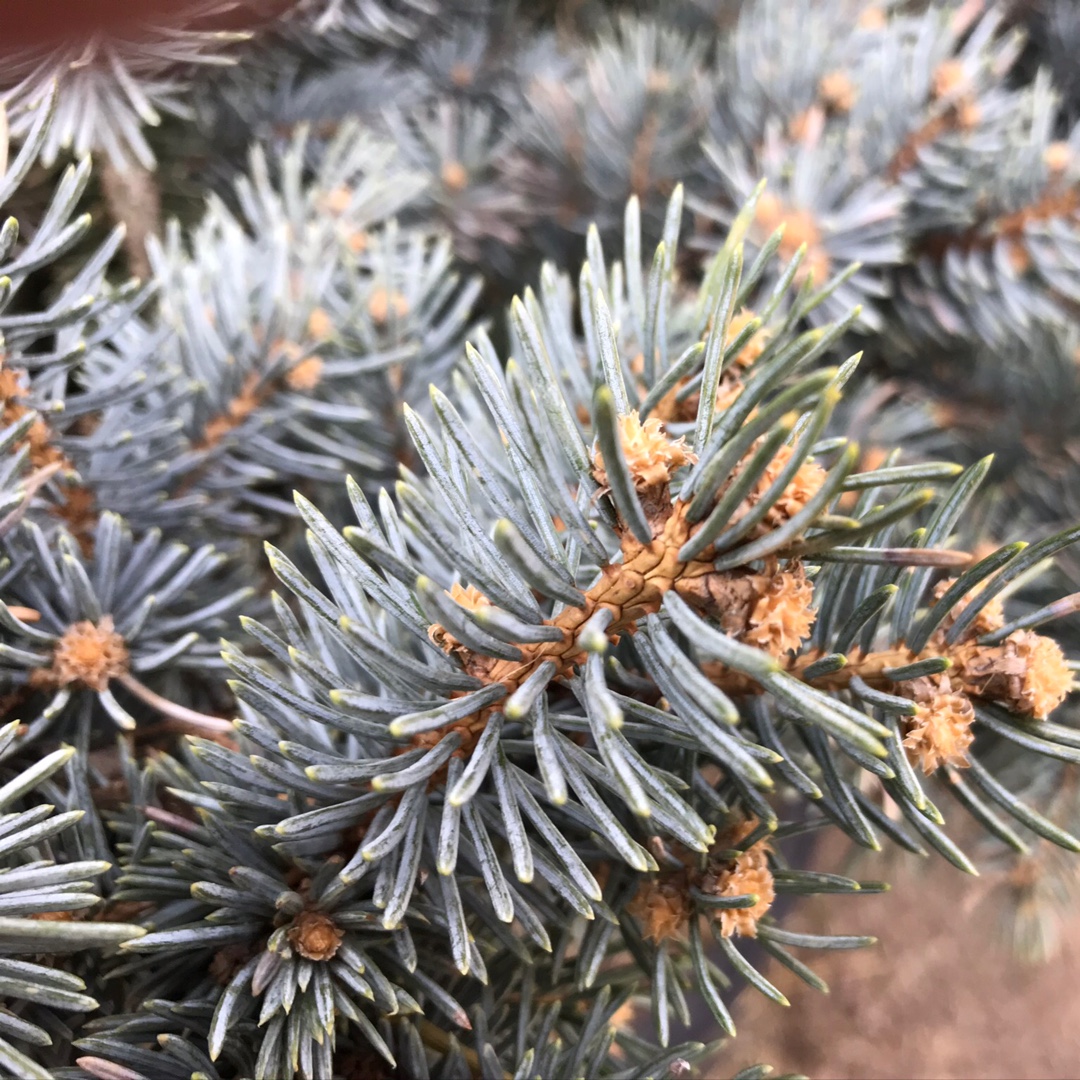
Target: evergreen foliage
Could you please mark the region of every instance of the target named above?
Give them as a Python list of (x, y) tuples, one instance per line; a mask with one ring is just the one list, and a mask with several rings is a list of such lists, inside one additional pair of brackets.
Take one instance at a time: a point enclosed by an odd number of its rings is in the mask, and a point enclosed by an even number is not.
[(12, 118), (12, 134), (25, 135), (34, 123), (34, 107), (53, 85), (60, 89), (56, 116), (40, 145), (41, 160), (49, 166), (68, 150), (80, 157), (102, 150), (116, 167), (153, 167), (156, 158), (142, 128), (161, 125), (162, 114), (190, 118), (190, 90), (198, 66), (233, 63), (228, 46), (249, 36), (212, 27), (213, 17), (234, 5), (222, 0), (201, 0), (183, 5), (175, 22), (132, 26), (125, 38), (107, 34), (29, 49), (5, 58), (3, 102)]
[[(518, 6), (486, 0), (326, 0), (293, 4), (276, 18), (241, 4), (251, 32), (215, 29), (226, 5), (202, 4), (142, 37), (36, 51), (3, 69), (9, 133), (0, 202), (37, 218), (0, 227), (0, 1071), (63, 1080), (687, 1076), (734, 1029), (733, 1002), (744, 987), (787, 1005), (764, 971), (773, 962), (823, 990), (803, 950), (864, 948), (872, 937), (800, 934), (784, 923), (800, 895), (876, 893), (888, 886), (816, 870), (817, 835), (833, 828), (872, 853), (889, 843), (975, 874), (978, 861), (1020, 866), (1010, 933), (1029, 954), (1052, 948), (1052, 915), (1080, 851), (1080, 742), (1073, 703), (1080, 504), (1075, 472), (1080, 135), (1068, 55), (1080, 24), (1068, 4), (687, 2)], [(199, 201), (148, 241), (146, 282), (126, 278), (123, 226), (94, 232), (91, 149), (150, 182), (200, 166)]]

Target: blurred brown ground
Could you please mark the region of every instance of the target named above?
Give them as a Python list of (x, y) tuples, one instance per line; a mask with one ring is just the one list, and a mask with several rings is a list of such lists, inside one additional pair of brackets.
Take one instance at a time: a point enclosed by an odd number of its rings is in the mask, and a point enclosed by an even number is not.
[[(889, 879), (892, 892), (867, 896), (814, 896), (784, 920), (785, 927), (811, 932), (874, 934), (879, 945), (862, 951), (825, 953), (793, 949), (831, 986), (829, 995), (818, 994), (781, 967), (765, 971), (791, 1002), (790, 1010), (777, 1006), (752, 989), (740, 995), (735, 1017), (740, 1033), (703, 1072), (711, 1080), (724, 1080), (757, 1061), (819, 1080), (1006, 1080), (1071, 1080), (1080, 1076), (1080, 907), (1062, 927), (1060, 952), (1045, 964), (1027, 965), (1013, 957), (1001, 934), (1001, 894), (991, 873), (972, 880), (938, 858), (929, 861), (906, 857), (875, 867), (875, 859), (860, 863), (856, 877)], [(835, 851), (815, 867), (841, 869), (841, 855)]]

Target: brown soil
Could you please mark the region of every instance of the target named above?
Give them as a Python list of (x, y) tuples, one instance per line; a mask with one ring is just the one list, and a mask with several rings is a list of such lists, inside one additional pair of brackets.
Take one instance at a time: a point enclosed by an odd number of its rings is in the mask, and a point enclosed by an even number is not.
[[(1003, 940), (1002, 894), (992, 874), (973, 880), (937, 858), (929, 862), (908, 857), (882, 865), (880, 859), (860, 862), (856, 876), (886, 878), (894, 884), (891, 892), (879, 895), (814, 897), (784, 920), (785, 927), (811, 932), (874, 934), (880, 944), (858, 952), (824, 953), (793, 949), (831, 986), (829, 995), (818, 994), (783, 969), (766, 968), (766, 972), (792, 1003), (784, 1010), (750, 989), (740, 996), (735, 1020), (741, 1033), (703, 1073), (711, 1080), (721, 1080), (752, 1063), (767, 1062), (779, 1072), (801, 1073), (818, 1080), (881, 1080), (903, 1078), (930, 1080), (1070, 1080), (1080, 1076), (1080, 910), (1062, 926), (1060, 952), (1045, 964), (1020, 963)], [(839, 867), (843, 857), (837, 852), (829, 862)]]

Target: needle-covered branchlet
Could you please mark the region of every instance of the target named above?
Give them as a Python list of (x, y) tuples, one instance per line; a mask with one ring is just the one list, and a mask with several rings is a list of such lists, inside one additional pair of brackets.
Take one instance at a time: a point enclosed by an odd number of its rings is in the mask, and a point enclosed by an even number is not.
[[(653, 543), (644, 546), (627, 531), (622, 538), (622, 560), (602, 569), (599, 581), (584, 594), (584, 604), (544, 623), (562, 631), (561, 641), (517, 646), (523, 658), (512, 661), (478, 657), (439, 624), (428, 630), (434, 642), (460, 660), (463, 669), (487, 683), (501, 683), (512, 695), (544, 661), (555, 661), (557, 677), (568, 678), (587, 655), (576, 635), (601, 608), (611, 614), (606, 633), (616, 642), (620, 633), (634, 633), (640, 620), (659, 611), (663, 595), (671, 589), (731, 636), (785, 660), (793, 674), (800, 674), (822, 658), (820, 654), (798, 652), (814, 626), (814, 590), (799, 561), (767, 560), (763, 570), (714, 571), (708, 549), (699, 560), (683, 563), (672, 557), (694, 534), (681, 505), (671, 497), (670, 480), (675, 470), (697, 462), (682, 440), (671, 440), (656, 417), (642, 422), (635, 411), (619, 418), (622, 454), (652, 531)], [(1029, 630), (1016, 630), (994, 646), (976, 640), (1003, 628), (1005, 620), (1000, 601), (987, 603), (957, 642), (948, 640), (950, 630), (970, 597), (957, 602), (918, 654), (902, 646), (875, 651), (855, 648), (840, 671), (817, 680), (815, 685), (844, 690), (854, 676), (876, 690), (893, 689), (918, 707), (904, 725), (904, 747), (928, 774), (942, 764), (963, 764), (974, 737), (974, 699), (998, 703), (1014, 713), (1045, 719), (1064, 699), (1072, 686), (1072, 674), (1057, 643)], [(815, 462), (803, 464), (757, 528), (759, 535), (779, 527), (796, 515), (820, 487), (826, 474)], [(731, 520), (737, 523), (769, 487), (791, 456), (791, 449), (782, 445)], [(493, 707), (456, 724), (464, 745), (455, 753), (467, 755)], [(912, 664), (940, 658), (947, 661), (949, 670), (898, 678), (893, 676)], [(704, 668), (721, 688), (736, 693), (747, 685), (742, 675), (728, 680), (724, 667)], [(475, 610), (489, 603), (479, 592), (455, 585), (449, 596)], [(602, 452), (594, 459), (594, 476), (604, 490), (608, 487)], [(434, 745), (445, 732), (437, 730), (416, 738), (416, 745)], [(938, 585), (933, 599), (940, 600), (952, 581)], [(736, 467), (728, 484), (736, 483), (745, 461)]]
[[(918, 655), (903, 647), (863, 653), (855, 649), (840, 672), (813, 680), (814, 685), (835, 690), (846, 689), (853, 677), (878, 690), (891, 689), (918, 707), (904, 725), (903, 746), (928, 775), (941, 765), (964, 765), (974, 736), (974, 699), (1001, 704), (1011, 712), (1042, 720), (1063, 702), (1073, 686), (1073, 675), (1056, 641), (1030, 631), (1015, 631), (998, 646), (986, 646), (970, 640), (947, 647), (942, 630)], [(792, 673), (800, 676), (822, 657), (813, 651), (794, 656), (810, 633), (814, 619), (812, 585), (796, 562), (794, 568), (761, 573), (694, 573), (692, 565), (666, 580), (644, 575), (645, 590), (630, 602), (640, 617), (650, 612), (642, 597), (657, 598), (671, 587), (733, 636), (786, 660)], [(573, 619), (573, 627), (559, 626), (566, 634), (566, 649), (545, 645), (534, 659), (518, 666), (502, 660), (489, 668), (468, 666), (467, 653), (442, 627), (432, 627), (433, 640), (459, 656), (471, 674), (503, 683), (512, 693), (544, 659), (557, 658), (564, 676), (585, 656), (571, 635), (586, 619)], [(751, 688), (746, 679), (721, 666), (704, 665), (704, 670), (720, 688), (736, 695)], [(888, 675), (916, 662), (940, 658), (949, 661), (948, 671), (905, 679)], [(491, 710), (453, 727), (463, 735), (465, 756)], [(610, 601), (598, 598), (592, 610), (602, 606), (614, 612), (609, 633), (632, 632), (634, 627)], [(473, 609), (484, 606), (484, 599), (475, 594), (466, 598)], [(417, 736), (415, 745), (431, 745), (436, 736)], [(980, 620), (990, 627), (995, 620)]]
[[(812, 588), (797, 560), (782, 565), (774, 557), (764, 570), (715, 571), (710, 549), (694, 560), (680, 561), (679, 552), (697, 530), (687, 517), (687, 504), (671, 495), (673, 473), (698, 461), (682, 438), (671, 438), (657, 417), (642, 421), (635, 410), (619, 418), (621, 451), (650, 526), (652, 540), (645, 544), (626, 529), (620, 536), (621, 558), (601, 568), (597, 582), (584, 593), (583, 602), (542, 623), (561, 632), (561, 639), (534, 644), (515, 643), (522, 659), (506, 660), (475, 653), (438, 623), (427, 631), (435, 644), (458, 660), (463, 670), (488, 685), (500, 684), (512, 695), (544, 661), (555, 663), (555, 678), (570, 679), (589, 653), (579, 638), (582, 628), (603, 611), (611, 617), (604, 633), (615, 644), (622, 634), (634, 634), (642, 620), (659, 612), (664, 594), (672, 589), (728, 631), (781, 656), (798, 648), (813, 626)], [(820, 487), (826, 473), (815, 462), (804, 463), (751, 535), (762, 535), (793, 518)], [(736, 524), (761, 498), (791, 458), (791, 449), (782, 446), (742, 505), (731, 514)], [(460, 720), (450, 729), (461, 733), (464, 745), (457, 753), (466, 757), (494, 707)], [(448, 596), (469, 610), (478, 611), (491, 603), (473, 587), (466, 589), (455, 583)], [(592, 474), (603, 492), (609, 486), (602, 451), (595, 451)], [(415, 746), (432, 746), (447, 733), (437, 729), (414, 738)]]
[[(760, 320), (751, 310), (744, 308), (731, 317), (725, 337), (725, 346), (732, 346), (749, 330), (749, 336), (722, 373), (716, 396), (717, 408), (723, 408), (732, 404), (743, 391), (743, 375), (760, 357), (770, 336), (770, 330), (761, 327)], [(656, 404), (649, 415), (665, 422), (685, 423), (693, 421), (697, 414), (700, 400), (700, 390), (685, 377), (675, 384)], [(643, 366), (643, 357), (634, 361), (633, 367), (639, 372)]]
[[(858, 318), (857, 309), (830, 323), (820, 307), (847, 278), (792, 292), (803, 252), (773, 267), (781, 236), (765, 239), (773, 254), (745, 267), (740, 237), (756, 220), (752, 201), (696, 293), (677, 281), (681, 193), (675, 194), (654, 259), (642, 259), (638, 205), (627, 208), (624, 261), (615, 266), (592, 231), (577, 290), (551, 267), (510, 308), (513, 356), (504, 362), (482, 330), (447, 386), (403, 413), (411, 444), (395, 488), (371, 500), (358, 482), (346, 484), (356, 523), (343, 529), (298, 494), (310, 559), (268, 545), (271, 568), (293, 601), (275, 598), (276, 621), (243, 620), (258, 649), (225, 648), (240, 709), (237, 751), (201, 740), (195, 751), (205, 786), (187, 796), (202, 812), (247, 821), (280, 858), (321, 861), (319, 901), (295, 909), (320, 913), (346, 935), (327, 962), (294, 953), (298, 973), (348, 961), (354, 897), (408, 967), (415, 916), (431, 919), (457, 1003), (474, 982), (503, 977), (483, 942), (499, 940), (499, 957), (556, 956), (563, 972), (552, 989), (524, 983), (510, 1005), (550, 1004), (563, 1026), (618, 1010), (618, 994), (648, 993), (657, 1043), (673, 1048), (686, 986), (701, 994), (720, 1026), (733, 1027), (705, 933), (737, 974), (777, 1001), (785, 1000), (744, 951), (747, 936), (819, 988), (820, 980), (787, 949), (866, 946), (870, 938), (795, 933), (781, 925), (783, 893), (880, 891), (881, 885), (789, 867), (785, 839), (823, 817), (869, 850), (890, 837), (914, 851), (929, 845), (965, 871), (975, 868), (947, 833), (920, 766), (934, 770), (981, 823), (1011, 837), (1001, 812), (1065, 846), (1079, 844), (1004, 788), (992, 748), (1012, 742), (1051, 758), (1078, 757), (1057, 720), (1034, 721), (1067, 691), (1038, 626), (1071, 610), (1063, 603), (1006, 621), (993, 601), (1076, 538), (1071, 532), (973, 555), (955, 548), (959, 523), (989, 468), (868, 454), (829, 427), (859, 357), (821, 366)], [(183, 927), (150, 943), (182, 968)], [(312, 956), (334, 947), (329, 925), (309, 914)], [(540, 1061), (567, 1064), (543, 1036), (527, 1068)], [(455, 1017), (454, 1007), (425, 983), (425, 1003)], [(414, 1030), (428, 1054), (439, 1036), (421, 1025)], [(366, 1011), (343, 987), (342, 1014)], [(412, 975), (432, 973), (419, 952)]]
[(22, 437), (12, 440), (6, 451), (11, 456), (25, 454), (33, 477), (40, 478), (41, 484), (34, 483), (36, 487), (47, 487), (49, 513), (63, 522), (84, 548), (88, 551), (96, 518), (94, 493), (78, 481), (76, 466), (62, 446), (60, 436), (31, 405), (31, 381), (28, 372), (5, 363), (5, 358), (0, 354), (0, 429), (28, 424)]
[[(1005, 628), (1003, 605), (995, 598), (984, 605), (957, 641), (949, 641), (950, 630), (973, 596), (959, 598), (918, 653), (903, 645), (875, 650), (852, 649), (846, 656), (843, 668), (825, 675), (814, 675), (814, 665), (823, 660), (822, 652), (810, 650), (788, 660), (788, 669), (799, 678), (809, 676), (811, 685), (835, 691), (850, 688), (853, 679), (879, 691), (890, 691), (915, 703), (916, 711), (904, 720), (903, 743), (910, 756), (929, 775), (941, 765), (963, 766), (974, 738), (975, 703), (995, 703), (1020, 716), (1044, 721), (1066, 698), (1073, 688), (1073, 673), (1056, 641), (1027, 629), (1016, 629), (992, 645), (978, 640)], [(751, 683), (720, 665), (705, 665), (705, 670), (718, 685), (733, 693), (750, 691)], [(937, 660), (943, 661), (942, 670), (920, 672), (904, 678), (905, 669)], [(940, 601), (955, 579), (949, 579), (936, 586), (932, 598)]]
[[(8, 541), (23, 563), (23, 573), (5, 586), (0, 677), (16, 691), (30, 742), (43, 732), (82, 730), (88, 739), (90, 725), (100, 718), (130, 732), (136, 728), (142, 702), (188, 729), (206, 733), (229, 728), (228, 722), (177, 700), (177, 687), (162, 680), (214, 663), (215, 639), (225, 617), (249, 599), (253, 590), (222, 577), (223, 557), (208, 545), (194, 552), (180, 544), (163, 544), (160, 532), (136, 539), (121, 519), (109, 513), (100, 516), (92, 535), (94, 555), (86, 557), (70, 533), (58, 532), (51, 544), (37, 521), (23, 522)], [(177, 576), (171, 585), (160, 579), (171, 567)], [(213, 589), (216, 581), (218, 596), (199, 593), (199, 586)]]
[[(284, 14), (242, 63), (192, 92), (181, 61), (221, 57), (233, 37), (182, 31), (136, 49), (106, 37), (9, 65), (7, 125), (27, 142), (0, 155), (0, 774), (0, 1074), (89, 1080), (146, 1077), (686, 1077), (706, 1047), (686, 1040), (702, 1004), (727, 1034), (736, 981), (784, 1005), (763, 958), (822, 990), (803, 950), (857, 948), (872, 938), (789, 929), (785, 901), (816, 892), (865, 896), (884, 885), (814, 869), (814, 833), (835, 829), (869, 852), (891, 842), (973, 873), (957, 811), (1022, 860), (1007, 880), (1021, 906), (1051, 895), (1080, 848), (1071, 665), (1062, 649), (1080, 593), (1058, 599), (1056, 575), (1076, 576), (1068, 469), (1076, 455), (1077, 109), (1060, 0), (1005, 16), (1001, 4), (745, 0), (714, 21), (700, 2), (657, 5), (640, 18), (607, 22), (586, 5), (543, 36), (536, 5), (317, 0)], [(166, 204), (178, 171), (213, 195), (151, 245), (148, 283), (124, 282), (119, 229), (87, 251), (95, 191), (130, 223), (127, 266), (148, 269), (140, 249), (156, 200), (143, 133), (174, 105), (202, 114), (155, 137)], [(41, 173), (68, 142), (115, 159), (92, 187), (90, 162)], [(856, 339), (892, 381), (878, 386), (842, 345)], [(538, 259), (578, 248), (587, 260), (574, 277)], [(252, 537), (263, 539), (281, 594), (270, 592)], [(142, 168), (127, 185), (112, 166), (133, 154)], [(996, 546), (1028, 523), (1044, 540)], [(949, 407), (924, 408), (930, 385), (949, 389)], [(32, 105), (50, 71), (61, 79), (38, 113)], [(996, 868), (1001, 852), (977, 841), (970, 850)], [(491, 288), (463, 283), (461, 265), (477, 269)], [(1013, 20), (1038, 30), (1024, 53)], [(150, 213), (116, 200), (126, 187)]]
[(29, 417), (33, 417), (28, 430), (22, 438), (13, 442), (8, 453), (16, 453), (25, 446), (31, 466), (38, 469), (57, 464), (70, 470), (72, 466), (55, 442), (54, 436), (44, 419), (31, 408), (27, 401), (28, 393), (27, 374), (4, 363), (0, 356), (0, 427), (5, 428)]

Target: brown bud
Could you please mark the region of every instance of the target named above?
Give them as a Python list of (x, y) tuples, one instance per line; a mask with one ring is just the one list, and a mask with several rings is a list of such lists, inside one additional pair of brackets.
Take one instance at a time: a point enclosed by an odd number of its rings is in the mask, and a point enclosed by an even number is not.
[(408, 313), (408, 301), (401, 293), (396, 291), (392, 293), (383, 286), (379, 286), (372, 293), (368, 306), (369, 315), (378, 324), (386, 323), (392, 311), (394, 316), (399, 319), (404, 318)]
[(469, 179), (467, 171), (460, 161), (450, 160), (444, 163), (441, 170), (441, 178), (444, 186), (454, 193), (459, 192), (465, 188)]
[(309, 336), (317, 340), (325, 340), (333, 334), (333, 325), (329, 315), (322, 307), (316, 307), (310, 313), (307, 324), (307, 331)]
[(327, 192), (322, 200), (323, 207), (329, 214), (340, 215), (347, 210), (352, 200), (352, 191), (347, 187), (342, 185)]
[(934, 97), (938, 99), (949, 98), (955, 96), (963, 89), (967, 82), (967, 77), (963, 62), (958, 59), (950, 59), (942, 62), (934, 72), (932, 80), (932, 92)]
[(320, 357), (312, 355), (306, 358), (294, 366), (285, 376), (286, 383), (290, 389), (302, 392), (308, 392), (314, 389), (320, 381), (323, 369), (323, 362)]
[(96, 625), (88, 620), (77, 623), (68, 628), (55, 648), (50, 676), (52, 681), (61, 687), (77, 681), (96, 691), (104, 691), (107, 687), (110, 679), (125, 674), (128, 668), (129, 654), (123, 638), (114, 631), (112, 617), (106, 616)]
[(835, 112), (842, 113), (848, 113), (854, 104), (856, 96), (856, 87), (847, 73), (841, 70), (835, 70), (824, 75), (819, 82), (819, 95), (826, 106)]
[(288, 939), (293, 948), (302, 956), (313, 961), (328, 961), (336, 955), (344, 934), (326, 914), (314, 911), (304, 911), (297, 918), (288, 932)]
[(1046, 148), (1043, 155), (1044, 164), (1051, 173), (1058, 174), (1063, 173), (1069, 166), (1072, 160), (1072, 150), (1068, 142), (1056, 141), (1049, 144)]

